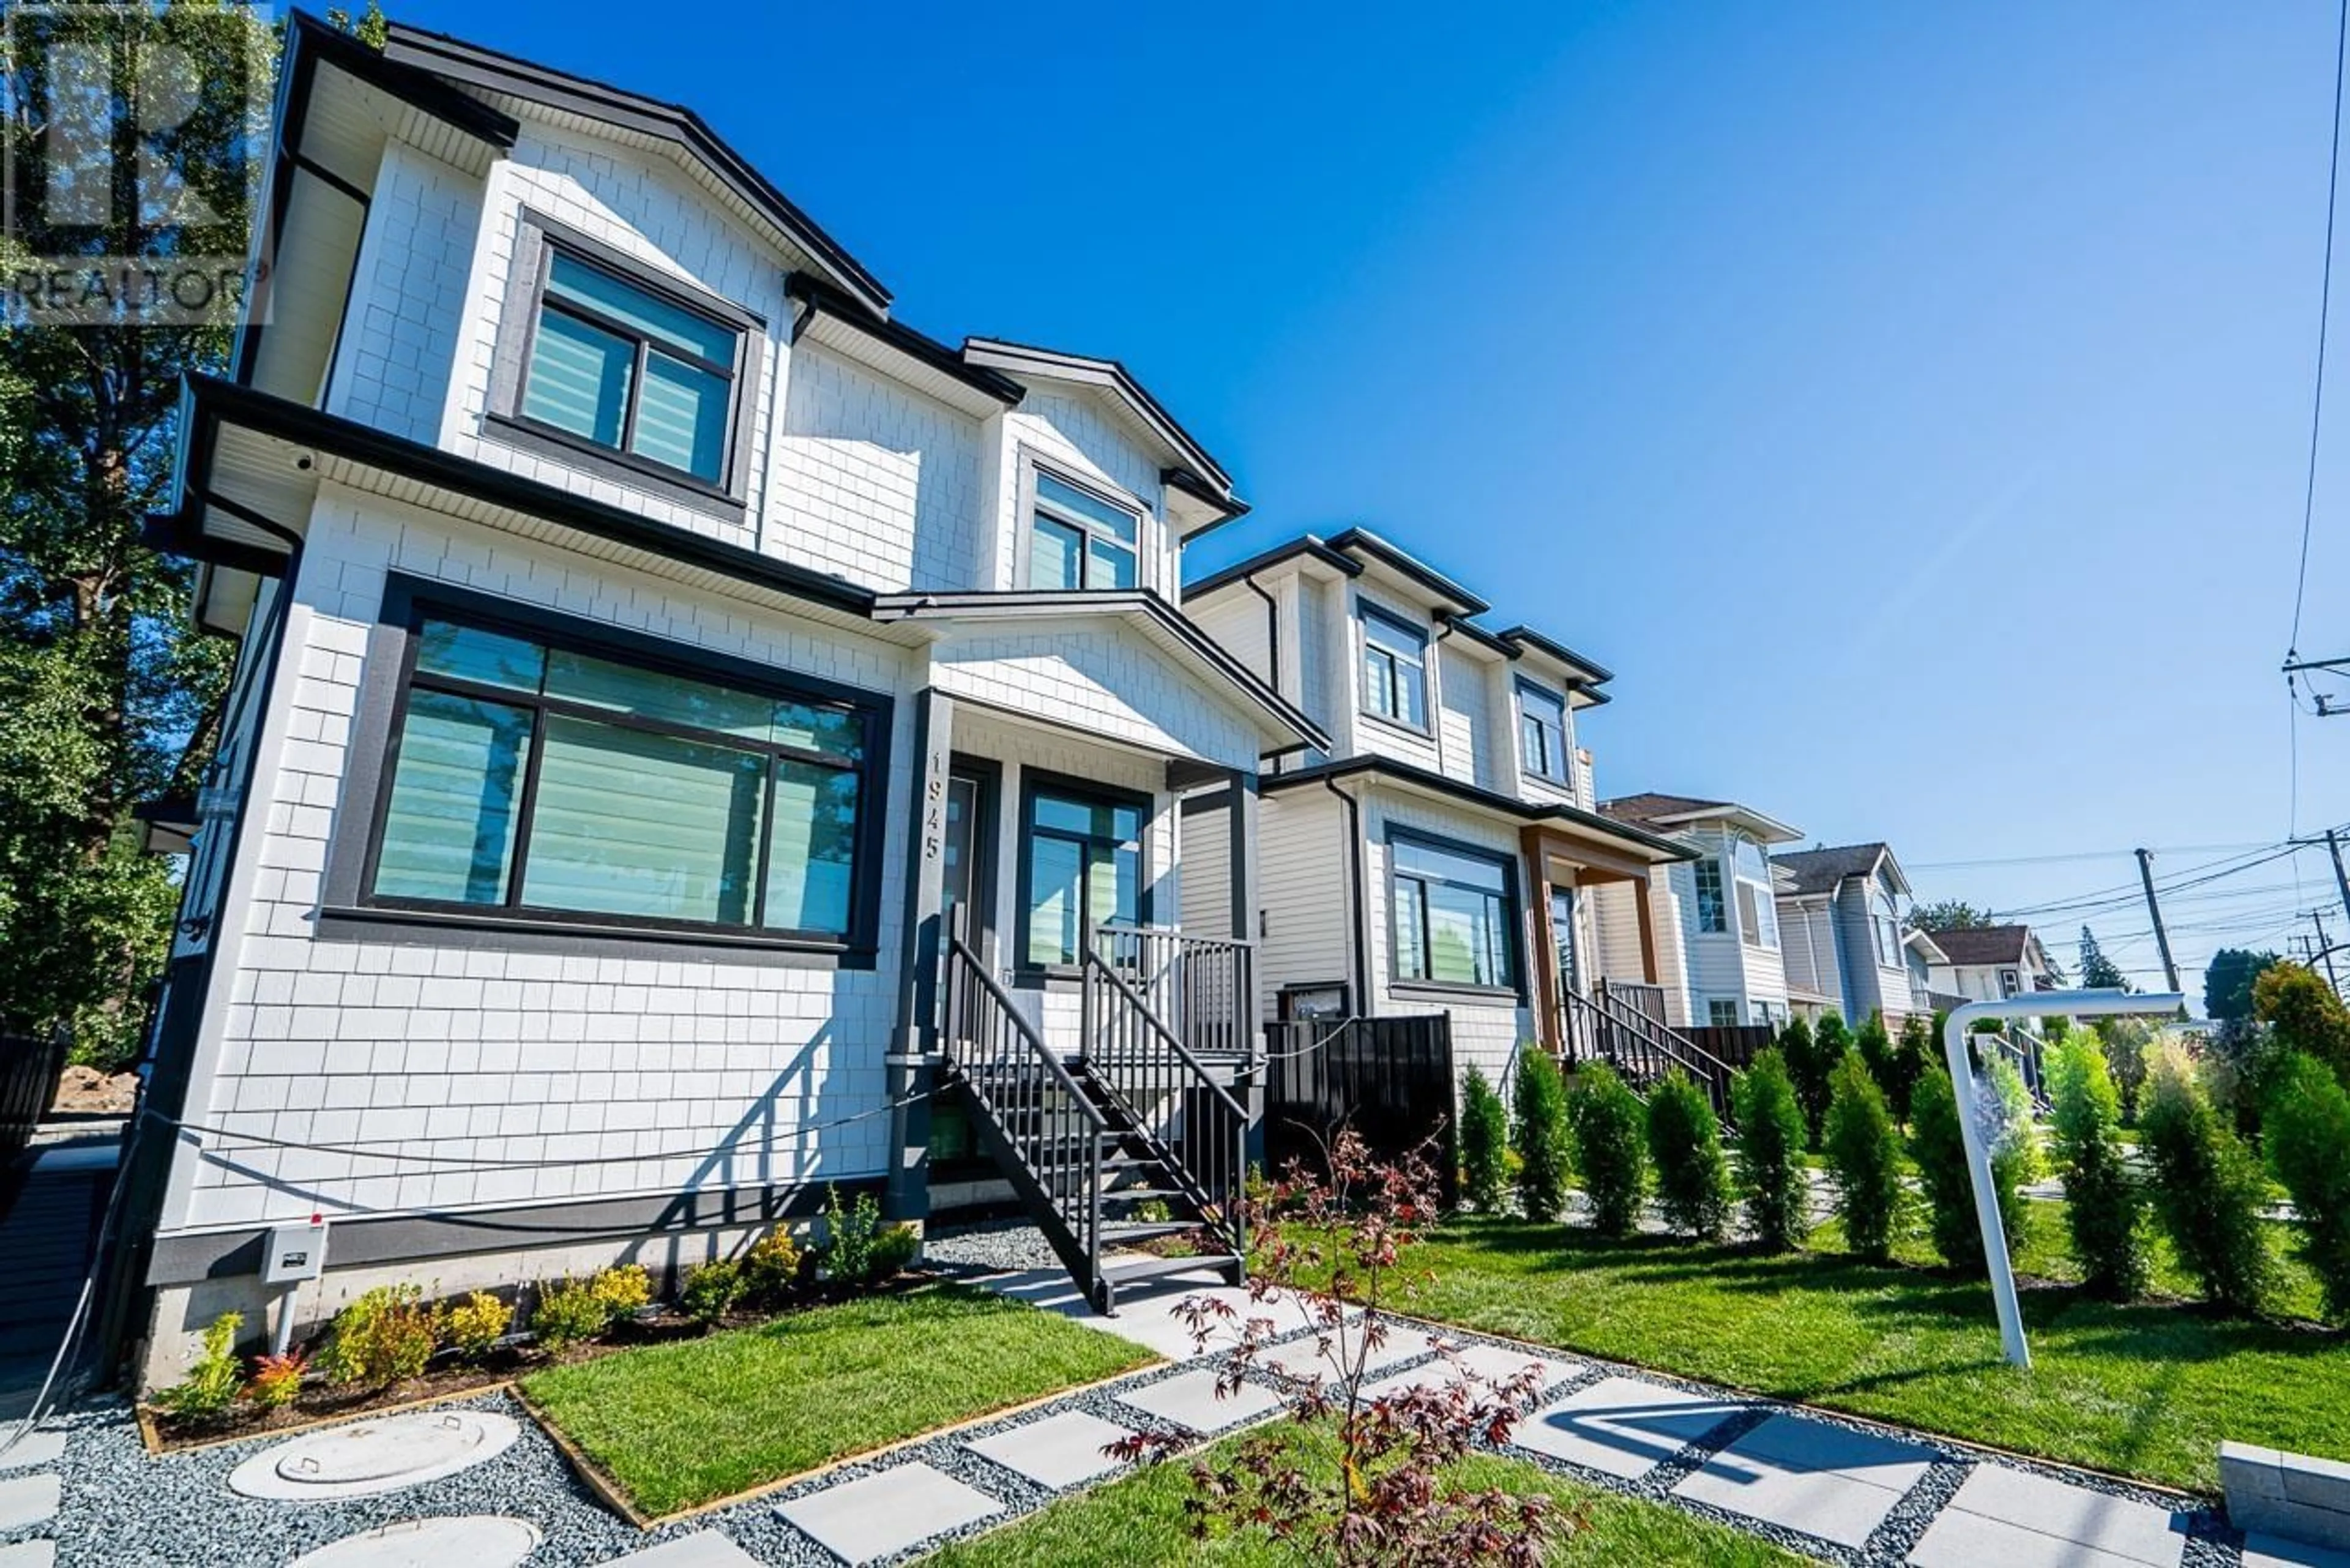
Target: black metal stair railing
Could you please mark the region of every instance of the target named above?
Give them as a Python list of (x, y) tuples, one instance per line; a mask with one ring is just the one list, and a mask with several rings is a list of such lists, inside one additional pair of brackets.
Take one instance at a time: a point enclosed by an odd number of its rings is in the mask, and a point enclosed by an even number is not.
[(1569, 1064), (1584, 1060), (1605, 1061), (1638, 1090), (1650, 1088), (1674, 1068), (1680, 1069), (1704, 1090), (1718, 1119), (1727, 1126), (1733, 1121), (1731, 1089), (1734, 1068), (1663, 1023), (1605, 992), (1590, 997), (1570, 990), (1565, 992), (1561, 1018), (1564, 1054)]
[(1131, 932), (1106, 929), (1084, 951), (1082, 961), (1082, 1067), (1103, 1095), (1131, 1124), (1128, 1136), (1144, 1146), (1197, 1208), (1206, 1228), (1237, 1256), (1245, 1251), (1245, 1231), (1241, 1207), (1245, 1174), (1246, 1111), (1226, 1085), (1217, 1080), (1117, 962), (1118, 946)]
[(1108, 1121), (971, 948), (959, 936), (951, 939), (943, 968), (944, 1013), (940, 1049), (975, 1104), (975, 1130), (1018, 1190), (1087, 1298), (1105, 1309), (1108, 1302), (1101, 1268), (1103, 1148), (1110, 1132)]

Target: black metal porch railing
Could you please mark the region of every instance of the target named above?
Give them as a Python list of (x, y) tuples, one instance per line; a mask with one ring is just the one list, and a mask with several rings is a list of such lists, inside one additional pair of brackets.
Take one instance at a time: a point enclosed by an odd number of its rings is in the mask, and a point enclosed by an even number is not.
[(1648, 1013), (1636, 1010), (1605, 989), (1589, 997), (1570, 990), (1565, 992), (1561, 1018), (1562, 1055), (1568, 1065), (1586, 1061), (1606, 1062), (1637, 1090), (1646, 1092), (1674, 1068), (1680, 1069), (1704, 1090), (1718, 1119), (1727, 1126), (1733, 1122), (1731, 1089), (1733, 1069), (1726, 1063)]
[[(1207, 1228), (1224, 1241), (1235, 1255), (1245, 1253), (1244, 1231), (1240, 1207), (1245, 1173), (1246, 1111), (1226, 1085), (1216, 1078), (1112, 956), (1125, 943), (1128, 951), (1149, 952), (1149, 946), (1132, 946), (1135, 929), (1104, 929), (1084, 952), (1082, 963), (1082, 1071), (1131, 1125), (1130, 1136), (1147, 1147), (1199, 1210)], [(1173, 976), (1159, 972), (1159, 983), (1184, 987), (1180, 970)], [(1149, 982), (1153, 973), (1147, 970), (1136, 977)]]
[(0, 1168), (4, 1168), (29, 1145), (33, 1133), (54, 1099), (68, 1053), (68, 1038), (61, 1032), (47, 1039), (0, 1036)]
[(1196, 936), (1166, 928), (1107, 923), (1094, 929), (1092, 945), (1111, 969), (1127, 980), (1144, 1004), (1162, 1021), (1193, 1055), (1202, 1057), (1248, 1057), (1255, 1053), (1254, 1016), (1256, 992), (1253, 943), (1243, 940)]
[(1107, 1120), (964, 940), (951, 937), (943, 967), (944, 1014), (940, 1047), (951, 1068), (979, 1104), (974, 1127), (1016, 1189), (1022, 1189), (1047, 1236), (1089, 1300), (1101, 1298), (1103, 1147), (1110, 1130)]

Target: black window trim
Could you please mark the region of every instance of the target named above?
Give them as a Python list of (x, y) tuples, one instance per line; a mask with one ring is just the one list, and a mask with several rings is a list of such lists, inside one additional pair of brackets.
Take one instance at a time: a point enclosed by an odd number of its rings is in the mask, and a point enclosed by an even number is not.
[[(754, 399), (744, 395), (754, 364), (752, 346), (765, 333), (764, 319), (722, 297), (694, 289), (562, 223), (525, 207), (517, 228), (537, 230), (536, 270), (527, 282), (527, 296), (510, 280), (506, 309), (525, 306), (517, 332), (500, 335), (500, 348), (513, 355), (507, 392), (494, 401), (485, 420), (504, 430), (623, 471), (627, 477), (654, 480), (699, 498), (737, 508), (743, 504), (743, 456), (749, 443), (746, 425)], [(628, 450), (641, 389), (646, 342), (643, 333), (573, 302), (549, 299), (546, 290), (558, 253), (734, 334), (736, 349), (730, 366), (664, 350), (726, 378), (728, 404), (719, 475), (713, 480)], [(620, 446), (608, 446), (523, 411), (540, 319), (549, 307), (636, 343), (637, 349)]]
[(1035, 873), (1030, 846), (1035, 834), (1035, 803), (1039, 794), (1053, 794), (1135, 807), (1142, 813), (1139, 843), (1137, 919), (1147, 927), (1153, 919), (1154, 906), (1150, 832), (1157, 815), (1157, 802), (1150, 794), (1037, 768), (1022, 767), (1015, 849), (1017, 857), (1013, 964), (1014, 983), (1026, 987), (1076, 976), (1080, 964), (1037, 964), (1029, 960)]
[(1039, 510), (1051, 505), (1043, 499), (1036, 479), (1043, 474), (1134, 517), (1137, 537), (1131, 545), (1100, 530), (1091, 520), (1052, 510), (1053, 521), (1078, 531), (1087, 544), (1098, 535), (1118, 548), (1130, 551), (1135, 559), (1135, 589), (1123, 590), (1087, 583), (1092, 562), (1089, 549), (1079, 549), (1079, 591), (1133, 591), (1149, 587), (1144, 566), (1152, 552), (1145, 547), (1155, 514), (1143, 500), (1084, 475), (1024, 444), (1019, 447), (1021, 523), (1015, 582), (1023, 588), (1038, 588), (1033, 578), (1033, 537)]
[[(1429, 628), (1358, 593), (1357, 597), (1357, 619), (1361, 622), (1365, 647), (1357, 662), (1356, 678), (1358, 712), (1367, 719), (1425, 739), (1434, 739), (1435, 694), (1431, 685), (1433, 635)], [(1418, 639), (1421, 650), (1419, 667), (1421, 711), (1429, 716), (1425, 722), (1416, 723), (1402, 715), (1383, 713), (1371, 706), (1367, 673), (1368, 641), (1367, 625), (1373, 618), (1384, 622), (1392, 628)], [(1381, 649), (1392, 659), (1394, 650)]]
[[(1520, 725), (1517, 738), (1521, 766), (1532, 778), (1569, 788), (1573, 788), (1572, 769), (1568, 760), (1569, 749), (1567, 729), (1570, 709), (1565, 693), (1519, 675), (1514, 681)], [(1524, 725), (1529, 714), (1524, 701), (1529, 693), (1557, 704), (1560, 720), (1556, 729), (1559, 772), (1544, 772), (1528, 765), (1524, 743)]]
[[(394, 577), (388, 587), (380, 619), (401, 633), (400, 659), (354, 897), (356, 912), (463, 926), (671, 937), (724, 946), (832, 953), (869, 962), (878, 950), (889, 785), (889, 753), (894, 702), (889, 696), (420, 578)], [(428, 616), (682, 679), (723, 683), (777, 699), (850, 710), (861, 720), (858, 817), (852, 863), (848, 929), (841, 934), (764, 928), (755, 923), (765, 897), (765, 875), (774, 819), (775, 772), (768, 772), (750, 922), (737, 924), (521, 905), (545, 726), (535, 722), (525, 775), (516, 804), (515, 842), (504, 902), (494, 906), (377, 895), (375, 884), (421, 641), (419, 630)], [(543, 714), (586, 719), (642, 732), (671, 734), (837, 768), (841, 760), (807, 748), (758, 742), (540, 696), (429, 674), (427, 688), (513, 706), (524, 701)]]
[[(1495, 849), (1390, 823), (1385, 836), (1388, 852), (1385, 857), (1388, 907), (1388, 972), (1391, 990), (1524, 1001), (1528, 967), (1523, 948), (1523, 919), (1518, 857), (1510, 851)], [(1510, 980), (1506, 985), (1490, 986), (1405, 975), (1402, 971), (1397, 859), (1392, 847), (1400, 841), (1492, 863), (1503, 868), (1506, 953), (1510, 966)]]

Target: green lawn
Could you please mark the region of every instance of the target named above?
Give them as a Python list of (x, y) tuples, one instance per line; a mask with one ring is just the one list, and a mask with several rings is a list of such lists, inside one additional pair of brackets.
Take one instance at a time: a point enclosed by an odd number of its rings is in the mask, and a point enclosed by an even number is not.
[(862, 1451), (1146, 1365), (1157, 1358), (1127, 1341), (975, 1289), (942, 1283), (785, 1315), (766, 1324), (621, 1353), (533, 1375), (521, 1386), (550, 1420), (605, 1470), (644, 1513), (659, 1518)]
[[(1041, 1512), (992, 1533), (951, 1545), (926, 1561), (931, 1568), (1143, 1568), (1199, 1563), (1231, 1568), (1282, 1568), (1315, 1562), (1312, 1553), (1277, 1546), (1263, 1535), (1219, 1532), (1204, 1542), (1191, 1538), (1183, 1515), (1183, 1502), (1191, 1493), (1190, 1459), (1177, 1459), (1055, 1504)], [(1553, 1552), (1550, 1561), (1607, 1568), (1637, 1563), (1699, 1564), (1708, 1568), (1791, 1568), (1802, 1560), (1723, 1526), (1694, 1519), (1665, 1505), (1625, 1497), (1569, 1481), (1528, 1463), (1482, 1456), (1461, 1465), (1457, 1477), (1467, 1485), (1549, 1495), (1583, 1524)]]
[[(1412, 1268), (1430, 1274), (1404, 1312), (2206, 1492), (2216, 1490), (2216, 1448), (2222, 1438), (2339, 1458), (2350, 1448), (2350, 1339), (2304, 1326), (2225, 1321), (2182, 1304), (2103, 1305), (2062, 1284), (2040, 1282), (2023, 1295), (2035, 1368), (2022, 1375), (2002, 1364), (1987, 1285), (1917, 1267), (1876, 1267), (1816, 1250), (1777, 1258), (1647, 1237), (1610, 1243), (1576, 1229), (1474, 1219), (1457, 1220), (1413, 1253)], [(2025, 1264), (2045, 1275), (2067, 1271), (2053, 1214), (2022, 1252)]]

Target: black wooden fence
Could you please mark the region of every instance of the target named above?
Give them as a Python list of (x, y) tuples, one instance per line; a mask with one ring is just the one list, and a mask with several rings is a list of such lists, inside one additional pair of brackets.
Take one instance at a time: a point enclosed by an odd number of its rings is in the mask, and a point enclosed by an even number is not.
[(1455, 1200), (1456, 1162), (1451, 1153), (1454, 1083), (1449, 1014), (1280, 1023), (1268, 1025), (1265, 1125), (1266, 1165), (1276, 1174), (1295, 1157), (1318, 1168), (1325, 1141), (1345, 1125), (1360, 1134), (1375, 1156), (1393, 1159), (1434, 1138), (1445, 1203)]
[(1705, 1052), (1736, 1069), (1742, 1069), (1750, 1065), (1754, 1056), (1773, 1044), (1776, 1031), (1770, 1025), (1710, 1025), (1690, 1027), (1679, 1032)]
[(28, 1146), (35, 1128), (53, 1102), (68, 1043), (61, 1033), (50, 1040), (0, 1036), (0, 1168), (8, 1165)]

